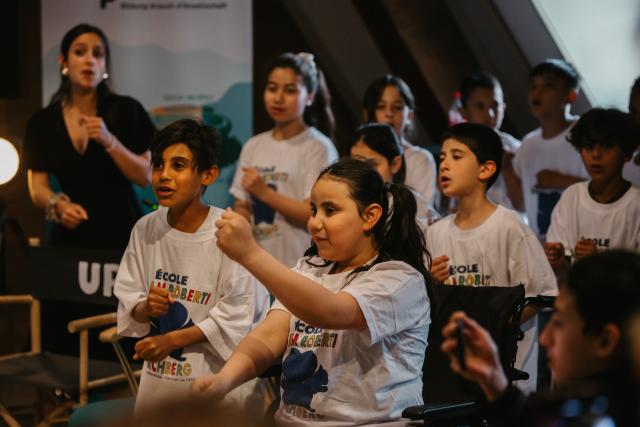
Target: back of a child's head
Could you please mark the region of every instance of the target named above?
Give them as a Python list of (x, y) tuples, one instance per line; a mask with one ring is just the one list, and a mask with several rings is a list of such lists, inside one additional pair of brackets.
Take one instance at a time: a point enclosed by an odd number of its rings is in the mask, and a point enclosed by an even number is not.
[(610, 147), (618, 146), (626, 156), (631, 156), (640, 143), (640, 126), (632, 115), (616, 109), (593, 108), (581, 116), (580, 118), (570, 131), (567, 140), (579, 151), (582, 149), (590, 149), (595, 146)]
[[(379, 255), (376, 262), (395, 260), (404, 261), (423, 274), (427, 284), (431, 283), (431, 277), (428, 271), (431, 264), (431, 257), (427, 250), (423, 233), (416, 221), (417, 205), (412, 192), (404, 185), (385, 183), (374, 167), (367, 161), (354, 158), (345, 158), (325, 168), (319, 175), (318, 179), (328, 179), (343, 183), (348, 187), (350, 197), (358, 207), (358, 212), (362, 215), (365, 209), (372, 204), (379, 204), (382, 208), (382, 216), (370, 232), (373, 244)], [(317, 250), (313, 246), (305, 255), (317, 255)]]
[(576, 69), (571, 64), (564, 60), (560, 59), (547, 59), (532, 68), (529, 73), (529, 79), (530, 81), (537, 77), (551, 77), (560, 80), (564, 82), (568, 90), (574, 90), (578, 88), (579, 80), (579, 75)]
[(363, 99), (363, 106), (368, 122), (373, 123), (376, 121), (376, 108), (386, 87), (390, 86), (395, 87), (402, 98), (406, 106), (411, 110), (415, 110), (415, 98), (410, 88), (404, 80), (397, 76), (388, 74), (372, 81), (366, 89)]
[(640, 76), (638, 77), (637, 77), (633, 84), (631, 88), (630, 94), (633, 95), (640, 93)]
[(197, 171), (201, 172), (210, 168), (216, 165), (218, 157), (220, 142), (220, 138), (218, 132), (213, 128), (193, 119), (181, 119), (170, 124), (158, 132), (152, 141), (150, 146), (152, 161), (152, 165), (158, 165), (163, 163), (163, 153), (169, 146), (181, 143), (186, 145), (192, 153)]
[(640, 309), (640, 254), (619, 250), (611, 250), (577, 261), (570, 270), (565, 285), (575, 300), (577, 310), (584, 323), (584, 333), (599, 333), (606, 324), (613, 323), (623, 328), (627, 320)]
[(474, 154), (481, 165), (489, 161), (495, 162), (495, 171), (488, 180), (486, 188), (489, 189), (498, 178), (501, 170), (504, 151), (500, 137), (493, 129), (483, 125), (471, 123), (462, 123), (451, 127), (445, 132), (440, 141), (441, 144), (448, 139), (453, 139), (467, 146)]
[(466, 107), (469, 98), (474, 90), (480, 88), (484, 88), (492, 90), (498, 89), (502, 92), (502, 88), (496, 77), (489, 73), (484, 71), (476, 71), (464, 78), (461, 83), (459, 89), (461, 102), (463, 107)]
[[(403, 154), (401, 143), (396, 133), (391, 126), (384, 124), (370, 123), (361, 126), (356, 129), (350, 143), (349, 149), (359, 142), (364, 143), (367, 147), (385, 157), (391, 165), (395, 158)], [(404, 183), (406, 172), (405, 162), (403, 161), (400, 169), (393, 177), (393, 182), (401, 184)]]
[(640, 121), (640, 76), (634, 82), (631, 88), (629, 100), (629, 111), (636, 119), (636, 120)]
[(296, 75), (300, 77), (307, 91), (313, 98), (313, 102), (305, 108), (303, 119), (308, 125), (317, 127), (321, 131), (332, 139), (334, 139), (335, 127), (335, 119), (331, 107), (331, 97), (325, 80), (324, 75), (317, 65), (313, 54), (305, 52), (294, 53), (290, 52), (280, 54), (267, 65), (265, 82), (273, 70), (277, 68), (287, 68), (292, 70)]

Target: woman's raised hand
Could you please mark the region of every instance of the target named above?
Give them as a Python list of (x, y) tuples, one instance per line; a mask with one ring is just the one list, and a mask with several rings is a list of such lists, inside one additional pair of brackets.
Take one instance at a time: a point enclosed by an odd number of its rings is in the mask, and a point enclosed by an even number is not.
[(95, 116), (81, 116), (80, 123), (86, 128), (89, 138), (90, 138), (96, 141), (106, 149), (111, 149), (115, 144), (115, 137), (109, 130), (101, 117)]

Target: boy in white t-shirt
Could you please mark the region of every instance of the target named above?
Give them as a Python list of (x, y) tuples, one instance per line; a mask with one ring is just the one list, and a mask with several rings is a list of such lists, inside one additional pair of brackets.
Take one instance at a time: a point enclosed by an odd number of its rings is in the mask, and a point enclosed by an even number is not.
[[(145, 360), (139, 391), (136, 400), (136, 414), (166, 400), (186, 395), (192, 381), (199, 376), (218, 371), (239, 342), (266, 313), (269, 299), (267, 291), (241, 266), (225, 255), (216, 245), (215, 222), (222, 214), (222, 210), (204, 203), (202, 197), (205, 188), (219, 176), (216, 162), (220, 138), (212, 129), (193, 120), (185, 119), (171, 124), (159, 132), (152, 143), (152, 186), (161, 208), (139, 220), (134, 227), (117, 275), (114, 291), (119, 300), (118, 313), (118, 335), (142, 338), (136, 345), (134, 359)], [(232, 398), (242, 406), (260, 408), (262, 397), (260, 382), (254, 381), (238, 391)]]
[(640, 126), (631, 115), (612, 109), (595, 108), (584, 114), (570, 132), (568, 139), (578, 151), (591, 178), (589, 182), (581, 182), (573, 185), (565, 191), (554, 209), (545, 247), (547, 257), (557, 273), (565, 270), (573, 259), (577, 259), (610, 249), (623, 249), (640, 252), (640, 189), (634, 187), (623, 176), (623, 168), (631, 159), (640, 142)]
[[(503, 155), (502, 145), (499, 137), (492, 129), (482, 125), (463, 123), (450, 128), (444, 135), (440, 157), (440, 182), (443, 193), (457, 201), (457, 212), (431, 225), (427, 230), (427, 245), (434, 258), (431, 271), (437, 281), (450, 285), (493, 286), (514, 286), (523, 283), (526, 296), (547, 295), (557, 295), (557, 288), (555, 278), (541, 245), (534, 234), (521, 220), (517, 213), (502, 206), (497, 206), (487, 198), (487, 191), (499, 176)], [(516, 367), (528, 373), (530, 379), (516, 384), (526, 391), (535, 391), (537, 375), (537, 354), (535, 310), (525, 310), (521, 327), (525, 333), (524, 340), (518, 344)]]
[(504, 178), (512, 181), (511, 187), (521, 189), (529, 225), (539, 238), (543, 239), (550, 224), (551, 213), (564, 189), (577, 182), (587, 180), (588, 176), (577, 153), (566, 140), (566, 134), (577, 119), (569, 113), (570, 107), (577, 97), (578, 83), (578, 74), (570, 64), (562, 60), (549, 59), (534, 67), (529, 74), (529, 103), (532, 114), (540, 122), (540, 127), (532, 131), (523, 138), (521, 147), (516, 153), (511, 165), (505, 163)]
[[(521, 142), (508, 133), (500, 131), (504, 117), (506, 107), (502, 88), (496, 77), (484, 71), (477, 71), (464, 78), (459, 88), (461, 105), (460, 112), (467, 122), (485, 125), (495, 130), (500, 136), (504, 152), (503, 164), (511, 161)], [(487, 192), (487, 197), (493, 202), (504, 206), (510, 209), (524, 210), (521, 199), (512, 201), (521, 194), (517, 189), (508, 188), (507, 184), (514, 182), (505, 180), (501, 173)]]

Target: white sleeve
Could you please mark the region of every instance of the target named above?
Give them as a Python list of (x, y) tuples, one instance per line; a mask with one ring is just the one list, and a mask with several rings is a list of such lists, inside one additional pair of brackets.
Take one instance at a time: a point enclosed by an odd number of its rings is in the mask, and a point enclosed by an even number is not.
[(523, 284), (525, 288), (525, 297), (531, 297), (539, 295), (555, 296), (558, 290), (555, 276), (545, 254), (541, 244), (531, 230), (527, 230), (520, 236), (509, 236), (512, 245), (509, 251), (509, 280), (512, 285)]
[(249, 201), (249, 196), (245, 189), (242, 186), (242, 180), (244, 173), (242, 169), (244, 167), (250, 167), (249, 161), (251, 148), (250, 147), (251, 140), (248, 140), (242, 148), (236, 167), (234, 176), (229, 192), (235, 199), (243, 201)]
[(376, 271), (371, 271), (355, 278), (352, 284), (347, 286), (342, 292), (350, 293), (356, 300), (367, 322), (369, 345), (375, 344), (385, 338), (407, 329), (419, 323), (425, 316), (429, 320), (430, 306), (423, 277), (418, 271), (411, 268), (397, 268), (398, 263), (392, 262), (390, 267), (379, 265), (372, 267)]
[(314, 140), (312, 145), (311, 143), (308, 150), (304, 155), (305, 159), (303, 165), (305, 172), (303, 179), (304, 186), (303, 189), (303, 200), (310, 197), (311, 189), (322, 169), (331, 164), (337, 160), (337, 153), (333, 145), (326, 144), (318, 140)]
[(523, 143), (515, 152), (514, 156), (512, 160), (512, 164), (514, 171), (518, 178), (522, 179), (523, 175), (523, 167), (526, 162), (525, 156), (526, 145), (523, 141)]
[(223, 283), (219, 283), (220, 297), (208, 313), (208, 317), (196, 324), (206, 337), (211, 346), (210, 350), (223, 360), (227, 360), (240, 341), (248, 334), (255, 324), (262, 320), (266, 314), (269, 301), (269, 294), (263, 286), (239, 264), (225, 257), (221, 279)]
[(144, 257), (138, 227), (134, 226), (131, 235), (130, 240), (122, 258), (115, 281), (114, 292), (119, 301), (117, 312), (117, 333), (122, 336), (139, 337), (146, 336), (149, 332), (150, 327), (149, 323), (142, 323), (135, 320), (132, 315), (132, 311), (138, 303), (146, 300), (148, 293), (148, 285), (145, 280), (144, 273)]
[[(562, 244), (565, 251), (565, 255), (570, 256), (574, 245), (573, 241), (574, 241), (569, 230), (569, 224), (567, 220), (575, 221), (576, 220), (575, 216), (571, 217), (571, 212), (567, 208), (571, 209), (571, 204), (570, 195), (573, 191), (565, 191), (560, 198), (559, 202), (557, 203), (552, 212), (551, 219), (551, 223), (546, 235), (546, 241), (555, 243), (558, 242)], [(573, 200), (574, 204), (578, 202), (577, 200)]]
[(413, 189), (422, 196), (428, 205), (433, 205), (435, 195), (436, 181), (436, 164), (433, 156), (427, 149), (419, 149), (421, 150), (416, 150), (413, 156), (413, 162), (412, 167), (416, 170), (412, 171), (412, 175), (416, 174), (422, 178), (413, 183)]

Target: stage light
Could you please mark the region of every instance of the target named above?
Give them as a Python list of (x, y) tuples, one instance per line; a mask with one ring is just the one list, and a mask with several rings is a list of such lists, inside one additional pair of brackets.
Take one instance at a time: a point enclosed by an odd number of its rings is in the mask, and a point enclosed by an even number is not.
[(14, 177), (18, 170), (19, 166), (19, 157), (16, 149), (11, 142), (3, 138), (0, 138), (0, 186), (10, 181)]

